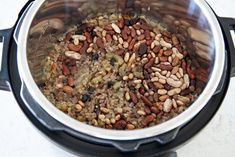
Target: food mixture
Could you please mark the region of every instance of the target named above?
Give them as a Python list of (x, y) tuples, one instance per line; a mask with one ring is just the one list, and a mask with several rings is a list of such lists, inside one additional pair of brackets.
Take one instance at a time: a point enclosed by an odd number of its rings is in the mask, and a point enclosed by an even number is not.
[(93, 19), (87, 20), (75, 27), (71, 27), (58, 41), (50, 51), (44, 66), (44, 84), (41, 89), (45, 96), (60, 110), (77, 120), (94, 126), (110, 129), (137, 129), (156, 125), (176, 116), (182, 112), (195, 100), (198, 95), (195, 89), (195, 78), (194, 69), (192, 62), (184, 45), (180, 41), (175, 34), (170, 33), (160, 24), (154, 24), (145, 17), (141, 16), (137, 17), (133, 17), (117, 15), (105, 15)]

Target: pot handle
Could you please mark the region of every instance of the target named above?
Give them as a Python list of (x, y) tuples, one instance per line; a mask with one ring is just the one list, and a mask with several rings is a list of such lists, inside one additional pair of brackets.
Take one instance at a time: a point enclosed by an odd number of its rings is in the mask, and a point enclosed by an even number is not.
[(218, 17), (219, 22), (222, 27), (223, 33), (225, 37), (225, 45), (228, 53), (230, 57), (230, 61), (229, 59), (230, 65), (230, 75), (231, 77), (235, 77), (235, 44), (234, 46), (235, 38), (235, 20), (234, 18), (230, 18)]
[(0, 90), (10, 91), (11, 90), (9, 78), (8, 69), (8, 53), (9, 49), (10, 41), (12, 34), (14, 28), (9, 28), (11, 29), (0, 30)]
[[(8, 60), (8, 53), (10, 49), (10, 43), (13, 35), (14, 29), (15, 31), (15, 26), (12, 28), (7, 29), (3, 30), (0, 30), (0, 90), (11, 91), (11, 89), (9, 75), (8, 70), (9, 72), (8, 65), (9, 65)], [(18, 24), (16, 28), (17, 29), (16, 32), (18, 36), (18, 31), (19, 27), (22, 22), (22, 20), (25, 15), (25, 14), (31, 6), (33, 4), (34, 0), (29, 0), (22, 9), (19, 14), (22, 15), (20, 19), (19, 21), (18, 19)], [(15, 38), (15, 33), (14, 36)]]

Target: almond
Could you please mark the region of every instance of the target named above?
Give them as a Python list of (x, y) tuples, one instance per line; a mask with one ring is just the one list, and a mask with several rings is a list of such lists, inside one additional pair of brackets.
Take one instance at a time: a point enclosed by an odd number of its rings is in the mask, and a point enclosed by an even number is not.
[(132, 101), (132, 102), (136, 104), (138, 101), (136, 96), (135, 93), (134, 93), (130, 91), (129, 94)]
[(174, 66), (178, 65), (179, 61), (179, 58), (176, 56), (175, 56), (172, 61), (172, 66)]
[(96, 45), (100, 48), (104, 48), (104, 44), (103, 43), (102, 38), (98, 37), (96, 41)]
[(82, 47), (82, 44), (77, 45), (70, 43), (68, 44), (68, 48), (70, 51), (74, 51), (79, 52)]
[(163, 31), (162, 34), (164, 36), (168, 38), (171, 38), (171, 33), (167, 31)]
[(69, 42), (71, 39), (73, 34), (71, 33), (73, 32), (68, 32), (66, 35), (64, 40), (67, 42)]
[(154, 121), (155, 117), (153, 115), (149, 115), (145, 117), (142, 122), (143, 125), (146, 126), (150, 123)]
[(148, 69), (152, 67), (155, 61), (155, 58), (151, 58), (144, 66), (144, 69)]
[(84, 42), (84, 44), (82, 48), (81, 48), (79, 52), (82, 54), (86, 52), (89, 46), (87, 42)]
[(158, 53), (161, 49), (161, 45), (156, 45), (153, 50), (153, 52)]
[(167, 50), (163, 52), (165, 56), (169, 56), (173, 54), (171, 53), (173, 53), (171, 49), (169, 50)]
[(165, 87), (160, 83), (158, 82), (154, 82), (155, 87), (158, 89), (163, 89)]
[(146, 41), (146, 43), (149, 47), (153, 41), (153, 39), (150, 39)]
[(131, 50), (133, 49), (136, 42), (136, 40), (137, 39), (133, 38), (130, 43), (128, 49)]
[(144, 106), (144, 111), (146, 114), (150, 114), (151, 112), (150, 108), (148, 106)]
[(106, 34), (106, 36), (105, 37), (107, 42), (112, 42), (112, 40), (113, 40), (111, 35), (110, 34)]
[(144, 36), (146, 35), (142, 34), (136, 38), (138, 39), (136, 40), (140, 40), (139, 41), (144, 39), (146, 37)]
[(138, 30), (142, 27), (138, 24), (134, 24), (133, 27), (137, 30)]
[(119, 51), (118, 49), (116, 53), (120, 56), (122, 56), (124, 54), (125, 50), (123, 49), (119, 49)]
[(179, 44), (179, 42), (178, 38), (174, 35), (172, 37), (173, 46), (174, 44), (175, 46)]
[(57, 68), (57, 63), (53, 63), (51, 66), (51, 70), (54, 74), (56, 72)]
[(170, 71), (174, 68), (170, 65), (168, 64), (160, 64), (159, 68), (162, 70), (165, 70)]
[(84, 34), (86, 38), (88, 43), (92, 43), (93, 40), (91, 34), (87, 32), (84, 33)]
[(159, 59), (160, 62), (167, 62), (168, 60), (168, 58), (166, 57), (160, 56)]
[(132, 37), (130, 36), (128, 36), (127, 42), (130, 43), (132, 39)]
[(148, 40), (152, 37), (150, 35), (150, 31), (149, 30), (145, 30), (145, 34), (144, 32), (146, 40)]
[(163, 95), (159, 97), (159, 100), (163, 102), (168, 98), (170, 97), (167, 95)]
[(122, 18), (120, 18), (117, 23), (118, 26), (121, 30), (124, 26), (124, 19)]
[(124, 30), (122, 30), (122, 37), (124, 40), (128, 40), (128, 36), (126, 31)]
[(172, 75), (174, 75), (178, 72), (179, 68), (180, 67), (177, 66), (173, 67), (173, 68), (171, 72)]
[(151, 106), (151, 111), (156, 114), (158, 114), (160, 111), (157, 107), (153, 106), (152, 108)]
[(66, 66), (68, 65), (62, 64), (62, 71), (64, 75), (69, 75), (70, 73), (70, 71), (68, 67)]
[(153, 106), (152, 102), (147, 98), (144, 96), (141, 97), (141, 98), (144, 103), (149, 106)]
[(134, 28), (132, 28), (131, 31), (131, 35), (133, 38), (136, 37), (136, 32)]
[(129, 27), (125, 26), (123, 30), (128, 34), (126, 35), (130, 35), (131, 33), (131, 31)]
[(107, 27), (106, 25), (104, 29), (107, 31), (112, 31), (113, 29), (111, 25), (107, 25)]
[(163, 38), (164, 40), (165, 41), (168, 43), (172, 43), (171, 39), (166, 37)]

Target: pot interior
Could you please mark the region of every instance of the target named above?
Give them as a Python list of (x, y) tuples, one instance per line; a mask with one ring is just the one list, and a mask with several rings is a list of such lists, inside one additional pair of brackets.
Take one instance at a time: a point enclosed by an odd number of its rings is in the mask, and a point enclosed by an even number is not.
[[(104, 14), (120, 13), (125, 15), (126, 14), (133, 16), (140, 15), (144, 15), (152, 21), (150, 22), (160, 22), (170, 32), (176, 34), (178, 38), (185, 46), (187, 51), (192, 59), (193, 63), (197, 69), (195, 74), (196, 78), (196, 83), (198, 86), (197, 90), (203, 90), (208, 79), (212, 71), (215, 58), (215, 45), (212, 30), (203, 12), (193, 0), (188, 1), (186, 0), (181, 0), (176, 2), (173, 0), (146, 0), (148, 1), (134, 0), (125, 1), (119, 0), (113, 0), (101, 1), (95, 0), (91, 1), (75, 0), (61, 0), (57, 1), (45, 1), (38, 11), (32, 23), (28, 37), (30, 43), (27, 48), (32, 50), (26, 52), (28, 53), (28, 63), (36, 83), (39, 85), (45, 83), (42, 79), (43, 71), (41, 64), (46, 57), (48, 56), (50, 44), (44, 44), (47, 43), (54, 43), (55, 38), (52, 37), (64, 33), (70, 25), (79, 25), (86, 19), (94, 18)], [(42, 40), (44, 36), (48, 35), (49, 34), (52, 36), (49, 38)]]
[(45, 75), (45, 71), (44, 64), (50, 54), (50, 51), (53, 44), (58, 42), (58, 36), (64, 37), (61, 35), (66, 33), (71, 25), (77, 26), (81, 24), (84, 20), (115, 13), (135, 17), (139, 15), (143, 15), (148, 18), (150, 23), (162, 23), (159, 27), (163, 27), (176, 36), (183, 45), (188, 54), (191, 61), (190, 63), (187, 62), (188, 58), (185, 58), (186, 67), (185, 69), (187, 72), (187, 64), (191, 64), (194, 68), (192, 72), (195, 78), (189, 83), (194, 85), (195, 90), (198, 95), (202, 93), (210, 79), (214, 70), (214, 63), (217, 58), (216, 45), (214, 39), (217, 35), (213, 29), (212, 22), (208, 20), (207, 10), (203, 7), (201, 5), (200, 1), (186, 0), (181, 0), (177, 1), (171, 0), (108, 0), (104, 1), (92, 0), (59, 0), (57, 1), (49, 0), (43, 2), (36, 14), (32, 22), (28, 33), (27, 50), (27, 59), (31, 74), (33, 77), (36, 84), (41, 88), (45, 83)]

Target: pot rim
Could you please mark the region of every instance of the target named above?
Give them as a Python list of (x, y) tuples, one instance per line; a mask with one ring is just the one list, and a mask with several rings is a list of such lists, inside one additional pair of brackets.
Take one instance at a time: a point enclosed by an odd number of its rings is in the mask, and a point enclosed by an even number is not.
[(216, 90), (221, 78), (225, 61), (225, 50), (224, 41), (221, 29), (215, 15), (207, 3), (203, 0), (195, 0), (195, 2), (204, 14), (208, 21), (211, 27), (212, 32), (214, 36), (215, 48), (215, 57), (213, 70), (211, 74), (211, 77), (204, 90), (203, 91), (193, 104), (190, 105), (185, 111), (173, 118), (167, 121), (157, 125), (150, 127), (141, 129), (131, 130), (110, 130), (96, 127), (85, 124), (74, 119), (65, 114), (56, 108), (42, 93), (34, 81), (29, 68), (27, 58), (27, 35), (34, 17), (45, 0), (39, 0), (35, 1), (27, 13), (20, 28), (18, 39), (17, 40), (17, 58), (20, 76), (22, 80), (33, 97), (47, 113), (61, 123), (70, 128), (81, 133), (98, 138), (109, 140), (117, 140), (121, 141), (126, 140), (134, 140), (152, 137), (162, 134), (181, 126), (190, 120), (205, 106)]

